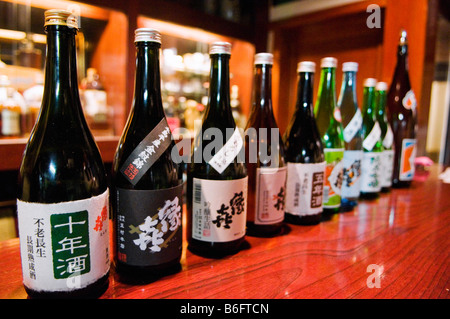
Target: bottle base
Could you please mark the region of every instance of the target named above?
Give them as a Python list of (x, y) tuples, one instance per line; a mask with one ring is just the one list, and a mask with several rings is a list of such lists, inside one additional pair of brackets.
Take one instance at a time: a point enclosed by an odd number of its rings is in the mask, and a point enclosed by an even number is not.
[(339, 207), (331, 208), (323, 208), (323, 210), (322, 214), (326, 216), (328, 215), (328, 216), (339, 213), (340, 209), (340, 205)]
[(387, 193), (391, 191), (391, 187), (382, 187), (381, 190), (382, 193)]
[(244, 237), (230, 242), (223, 242), (225, 243), (217, 242), (207, 242), (194, 239), (188, 240), (188, 244), (187, 249), (193, 253), (199, 256), (208, 258), (219, 259), (230, 255), (234, 255), (244, 248)]
[(402, 181), (394, 179), (392, 182), (392, 187), (395, 188), (407, 188), (411, 186), (411, 181)]
[(254, 237), (258, 237), (267, 238), (274, 237), (279, 235), (282, 234), (283, 228), (283, 223), (278, 223), (270, 225), (258, 225), (253, 222), (247, 222), (246, 227), (247, 225), (246, 234), (246, 235)]
[(24, 286), (26, 292), (31, 299), (96, 299), (100, 297), (105, 293), (109, 286), (109, 272), (95, 282), (84, 288), (74, 290), (65, 292), (56, 292), (38, 291)]
[(130, 284), (146, 284), (154, 282), (166, 276), (174, 274), (181, 271), (180, 259), (175, 259), (175, 260), (165, 263), (159, 265), (151, 266), (131, 266), (126, 264), (119, 261), (115, 261), (115, 271), (117, 280), (123, 283)]
[(375, 199), (379, 197), (379, 192), (361, 192), (360, 195), (360, 199), (367, 200), (371, 200)]
[(285, 221), (288, 223), (298, 225), (315, 225), (319, 224), (322, 220), (322, 213), (320, 213), (312, 215), (306, 215), (302, 216), (294, 215), (289, 213), (285, 213)]
[(342, 197), (341, 202), (340, 212), (348, 212), (353, 210), (358, 204), (357, 200), (350, 199), (344, 198), (343, 199)]

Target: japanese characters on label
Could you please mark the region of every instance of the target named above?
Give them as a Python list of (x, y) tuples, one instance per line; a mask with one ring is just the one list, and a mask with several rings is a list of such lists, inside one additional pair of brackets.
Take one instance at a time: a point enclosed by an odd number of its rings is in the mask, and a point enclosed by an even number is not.
[(358, 198), (360, 191), (360, 184), (361, 168), (363, 155), (363, 151), (353, 150), (347, 150), (344, 152), (343, 165), (343, 173), (342, 194), (342, 198)]
[(341, 194), (343, 179), (343, 164), (344, 150), (343, 148), (339, 149), (325, 148), (324, 152), (326, 164), (325, 170), (325, 174), (323, 200), (323, 208), (335, 208), (340, 207), (341, 198)]
[(292, 215), (303, 216), (317, 214), (322, 212), (323, 204), (323, 193), (326, 162), (309, 164), (297, 163), (288, 163), (286, 204), (286, 211)]
[(380, 126), (377, 120), (372, 128), (372, 129), (368, 135), (365, 138), (363, 142), (363, 147), (368, 151), (372, 151), (373, 148), (379, 140), (382, 134)]
[(254, 223), (259, 225), (270, 224), (281, 222), (284, 218), (285, 199), (286, 189), (286, 179), (287, 167), (271, 168), (262, 167), (257, 169), (256, 180), (256, 186), (255, 207), (256, 209)]
[(354, 115), (343, 131), (343, 135), (345, 142), (349, 143), (353, 138), (357, 132), (361, 129), (363, 121), (362, 115), (360, 110), (358, 107)]
[(145, 173), (161, 155), (165, 152), (172, 142), (172, 135), (169, 126), (165, 117), (160, 122), (138, 145), (129, 156), (120, 169), (123, 175), (134, 185), (136, 184)]
[(248, 177), (234, 180), (208, 180), (196, 178), (193, 179), (193, 210), (192, 235), (194, 239), (211, 242), (225, 242), (239, 239), (245, 235), (247, 208), (247, 189)]
[(17, 200), (21, 257), (23, 261), (22, 266), (24, 284), (31, 289), (39, 290), (58, 291), (66, 291), (76, 288), (82, 288), (104, 276), (109, 270), (110, 265), (109, 238), (109, 213), (108, 196), (108, 190), (103, 194), (89, 199), (52, 204), (29, 203)]
[(381, 176), (380, 178), (382, 187), (391, 187), (392, 183), (393, 170), (394, 160), (394, 150), (385, 150), (382, 152), (381, 165), (382, 169), (381, 170)]
[(238, 128), (236, 128), (234, 132), (230, 138), (225, 144), (213, 157), (209, 162), (209, 163), (217, 172), (222, 173), (228, 166), (232, 162), (233, 162), (236, 157), (239, 153), (243, 145), (243, 140), (241, 136)]
[(182, 185), (166, 189), (154, 190), (132, 190), (119, 188), (117, 191), (117, 222), (116, 226), (117, 236), (118, 259), (122, 262), (130, 265), (141, 266), (148, 266), (155, 265), (173, 260), (179, 256), (181, 252), (182, 238), (181, 234), (182, 206)]
[(362, 168), (361, 181), (360, 188), (361, 192), (379, 192), (381, 189), (381, 182), (380, 178), (381, 168), (381, 152), (364, 152), (362, 164)]

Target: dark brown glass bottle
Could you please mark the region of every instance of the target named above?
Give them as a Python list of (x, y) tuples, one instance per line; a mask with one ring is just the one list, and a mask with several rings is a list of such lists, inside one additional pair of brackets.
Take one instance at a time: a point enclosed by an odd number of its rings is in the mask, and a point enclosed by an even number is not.
[(285, 217), (285, 221), (289, 223), (304, 225), (318, 224), (322, 220), (323, 204), (323, 188), (325, 175), (325, 162), (323, 146), (314, 115), (313, 106), (313, 93), (315, 66), (315, 62), (303, 61), (298, 64), (297, 71), (299, 75), (297, 91), (297, 99), (295, 112), (286, 130), (284, 137), (284, 141), (286, 149), (286, 158), (288, 170), (287, 177), (287, 189)]
[(98, 297), (108, 288), (110, 262), (109, 239), (109, 194), (106, 175), (101, 156), (83, 114), (78, 90), (75, 36), (77, 32), (77, 22), (70, 12), (59, 10), (47, 10), (45, 14), (45, 28), (47, 35), (47, 53), (45, 71), (45, 85), (41, 110), (25, 150), (19, 174), (18, 209), (19, 232), (22, 261), (23, 278), (26, 292), (32, 297), (41, 298), (75, 298)]
[(127, 122), (118, 145), (113, 164), (113, 188), (112, 204), (114, 216), (115, 244), (115, 266), (121, 280), (128, 282), (142, 282), (151, 281), (159, 277), (179, 270), (182, 247), (182, 230), (181, 221), (183, 202), (183, 186), (179, 176), (179, 165), (172, 160), (171, 153), (175, 145), (162, 106), (159, 54), (161, 45), (160, 33), (156, 30), (147, 28), (140, 28), (135, 31), (136, 63), (134, 102)]
[(280, 233), (283, 224), (286, 186), (286, 169), (284, 157), (284, 146), (273, 114), (272, 103), (272, 75), (273, 55), (269, 53), (259, 53), (255, 55), (252, 101), (252, 110), (245, 130), (246, 134), (246, 142), (245, 146), (248, 177), (248, 201), (247, 224), (247, 234), (262, 237), (272, 236)]
[(229, 61), (231, 53), (231, 45), (226, 42), (214, 42), (210, 48), (211, 65), (210, 78), (210, 88), (207, 108), (203, 117), (201, 129), (194, 141), (192, 158), (187, 174), (187, 233), (188, 249), (197, 254), (209, 257), (220, 257), (238, 252), (245, 238), (248, 180), (244, 155), (238, 156), (240, 152), (244, 153), (243, 139), (235, 124), (230, 105), (229, 66)]
[(408, 69), (408, 44), (406, 31), (402, 30), (400, 36), (397, 54), (397, 63), (394, 75), (388, 93), (387, 97), (388, 119), (393, 131), (394, 139), (394, 165), (392, 181), (392, 187), (409, 187), (414, 176), (415, 168), (414, 162), (416, 153), (416, 125), (417, 121), (416, 116), (416, 101), (415, 96), (410, 84)]

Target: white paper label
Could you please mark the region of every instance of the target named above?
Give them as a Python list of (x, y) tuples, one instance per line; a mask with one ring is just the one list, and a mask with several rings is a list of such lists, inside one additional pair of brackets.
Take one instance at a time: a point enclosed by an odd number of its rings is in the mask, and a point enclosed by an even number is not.
[(102, 194), (88, 199), (51, 204), (30, 203), (17, 200), (18, 220), (23, 278), (24, 285), (36, 291), (55, 291), (62, 292), (85, 287), (101, 278), (108, 272), (110, 267), (109, 246), (109, 206), (108, 201), (109, 191), (107, 190)]
[(323, 210), (323, 192), (326, 162), (321, 163), (312, 164), (294, 163), (288, 163), (286, 202), (286, 212), (291, 214), (300, 216), (311, 215), (319, 213)]
[(349, 199), (354, 198), (358, 198), (360, 191), (360, 184), (361, 168), (363, 155), (363, 151), (353, 150), (344, 150), (343, 165), (343, 176), (344, 174), (341, 193), (341, 197)]
[(383, 145), (386, 149), (390, 149), (392, 147), (393, 141), (393, 132), (391, 128), (390, 124), (387, 124), (387, 130), (385, 136), (383, 140)]
[(371, 131), (364, 140), (363, 142), (363, 146), (366, 150), (371, 151), (375, 145), (379, 140), (381, 136), (381, 129), (379, 125), (378, 120), (374, 125)]
[(247, 197), (248, 177), (235, 180), (209, 180), (194, 178), (193, 181), (192, 237), (195, 239), (208, 242), (228, 242), (242, 238), (245, 234), (247, 207)]
[(364, 152), (363, 157), (361, 173), (361, 177), (360, 188), (361, 192), (379, 192), (381, 189), (380, 175), (381, 165), (381, 152)]
[(409, 90), (405, 95), (403, 99), (402, 100), (402, 104), (405, 108), (409, 110), (413, 109), (413, 111), (416, 107), (417, 103), (414, 92), (411, 90)]
[(394, 150), (386, 150), (382, 152), (382, 158), (381, 181), (381, 186), (384, 187), (391, 187), (392, 183), (393, 168), (394, 162)]
[(239, 153), (243, 145), (243, 140), (237, 127), (234, 132), (230, 138), (225, 144), (213, 157), (209, 162), (209, 163), (217, 172), (222, 173), (235, 158)]
[(345, 142), (349, 143), (353, 138), (357, 132), (361, 129), (363, 121), (362, 115), (360, 110), (359, 107), (353, 117), (344, 129), (343, 134), (343, 135)]
[(409, 181), (413, 180), (414, 175), (415, 171), (415, 162), (414, 164), (416, 153), (416, 139), (403, 139), (402, 141), (401, 156), (400, 165), (399, 180), (404, 181)]
[(264, 167), (257, 168), (256, 181), (255, 212), (255, 216), (254, 223), (258, 225), (264, 225), (277, 223), (283, 221), (284, 217), (286, 186), (286, 181), (287, 167), (274, 168)]

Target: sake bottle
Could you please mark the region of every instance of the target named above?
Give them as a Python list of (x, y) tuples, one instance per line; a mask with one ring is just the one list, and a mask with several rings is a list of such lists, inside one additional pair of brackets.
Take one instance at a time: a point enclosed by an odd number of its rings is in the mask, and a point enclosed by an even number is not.
[(292, 224), (306, 225), (319, 224), (322, 218), (323, 204), (323, 191), (325, 168), (325, 162), (322, 142), (314, 116), (313, 103), (313, 91), (314, 83), (315, 63), (310, 61), (300, 61), (297, 66), (298, 80), (296, 105), (294, 114), (285, 132), (284, 139), (286, 150), (286, 158), (288, 170), (287, 183), (285, 221)]
[(157, 276), (173, 272), (179, 269), (182, 249), (182, 230), (183, 184), (179, 177), (179, 165), (172, 160), (171, 153), (175, 145), (163, 108), (161, 93), (160, 64), (159, 60), (161, 43), (160, 31), (148, 28), (135, 29), (136, 62), (135, 83), (133, 104), (114, 157), (112, 178), (114, 189), (112, 198), (115, 233), (115, 261), (116, 271), (124, 282), (150, 281)]
[(388, 87), (386, 82), (377, 82), (375, 89), (375, 115), (381, 130), (381, 139), (383, 147), (383, 151), (381, 157), (381, 170), (380, 174), (381, 192), (388, 192), (392, 185), (392, 181), (394, 158), (393, 132), (390, 124), (387, 119), (386, 109), (387, 95), (387, 91)]
[(284, 217), (286, 186), (286, 167), (284, 157), (284, 147), (272, 109), (272, 75), (273, 55), (269, 53), (257, 53), (254, 59), (254, 73), (252, 95), (252, 108), (249, 119), (245, 129), (246, 135), (245, 145), (247, 170), (249, 179), (248, 186), (247, 234), (264, 237), (279, 234), (282, 229)]
[(26, 292), (32, 297), (49, 297), (64, 298), (97, 297), (108, 288), (110, 263), (109, 236), (109, 192), (105, 170), (99, 150), (85, 120), (80, 101), (77, 79), (76, 44), (77, 20), (70, 12), (59, 10), (46, 10), (45, 15), (45, 30), (47, 34), (47, 52), (45, 68), (45, 83), (41, 110), (24, 152), (19, 174), (17, 207), (23, 279)]
[(229, 65), (231, 54), (231, 45), (226, 42), (216, 42), (211, 45), (209, 53), (211, 59), (210, 82), (208, 101), (202, 123), (201, 128), (194, 141), (191, 163), (188, 168), (187, 177), (187, 233), (188, 249), (196, 254), (213, 257), (220, 257), (238, 252), (245, 238), (248, 178), (245, 163), (244, 144), (241, 132), (237, 129), (230, 106)]
[(380, 177), (381, 171), (381, 157), (383, 150), (381, 135), (381, 129), (376, 117), (375, 110), (375, 87), (377, 82), (376, 79), (369, 78), (364, 80), (363, 101), (363, 151), (364, 149), (361, 172), (360, 197), (366, 199), (372, 199), (378, 197), (381, 187)]
[(394, 165), (392, 183), (392, 187), (409, 187), (413, 179), (415, 171), (415, 165), (416, 147), (417, 141), (416, 137), (417, 125), (417, 102), (414, 92), (411, 87), (409, 76), (408, 53), (408, 42), (406, 30), (401, 30), (399, 40), (397, 54), (397, 62), (393, 78), (388, 91), (387, 96), (388, 119), (393, 131), (394, 139)]
[(356, 93), (356, 79), (358, 68), (358, 63), (354, 62), (346, 62), (342, 64), (343, 77), (338, 104), (342, 120), (343, 128), (343, 135), (345, 144), (345, 148), (343, 162), (343, 179), (341, 199), (341, 211), (350, 211), (356, 206), (360, 193), (360, 186), (361, 164), (363, 155), (362, 146), (362, 123), (363, 121), (362, 114), (359, 108)]
[(326, 164), (325, 171), (323, 197), (323, 212), (326, 214), (331, 214), (339, 212), (341, 204), (341, 192), (343, 180), (343, 161), (345, 146), (343, 135), (343, 130), (340, 111), (336, 106), (336, 92), (335, 81), (336, 75), (337, 59), (332, 57), (326, 57), (321, 60), (321, 72), (318, 95), (315, 106), (315, 116), (323, 145)]

